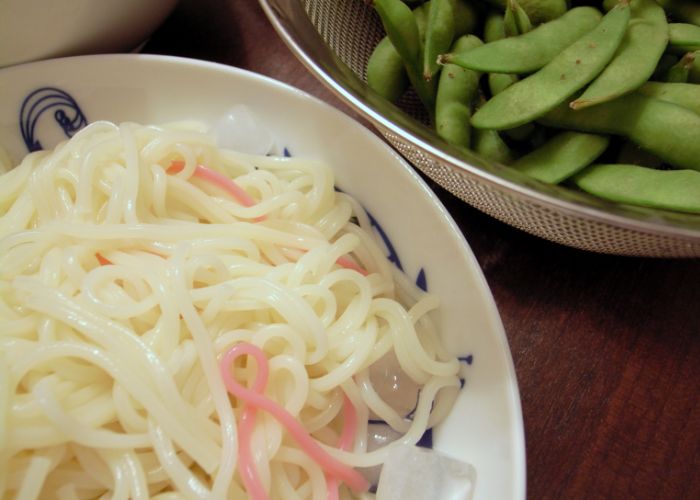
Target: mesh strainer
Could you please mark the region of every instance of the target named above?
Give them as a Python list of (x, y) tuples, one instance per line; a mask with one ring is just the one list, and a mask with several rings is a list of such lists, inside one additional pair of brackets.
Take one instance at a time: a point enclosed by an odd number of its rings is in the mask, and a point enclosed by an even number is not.
[(309, 70), (361, 115), (368, 119), (393, 146), (417, 168), (444, 188), (476, 208), (508, 224), (551, 241), (586, 250), (617, 255), (660, 257), (700, 257), (700, 217), (625, 206), (606, 202), (566, 188), (548, 185), (531, 180), (508, 168), (459, 151), (446, 144), (427, 126), (414, 97), (407, 95), (396, 105), (386, 102), (371, 91), (365, 83), (366, 61), (383, 34), (382, 26), (374, 11), (361, 0), (259, 0), (274, 27), (290, 48)]

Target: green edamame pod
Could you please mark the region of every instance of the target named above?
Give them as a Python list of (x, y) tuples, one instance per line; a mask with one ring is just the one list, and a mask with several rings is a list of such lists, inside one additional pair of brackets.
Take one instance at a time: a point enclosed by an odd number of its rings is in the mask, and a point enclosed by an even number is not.
[(696, 54), (692, 52), (683, 56), (678, 63), (672, 66), (663, 77), (663, 81), (671, 83), (688, 83), (690, 72), (696, 60)]
[(411, 65), (418, 65), (421, 48), (421, 41), (416, 20), (410, 8), (400, 0), (370, 0), (374, 8), (379, 15), (388, 37), (406, 64)]
[[(463, 35), (473, 33), (476, 27), (478, 16), (472, 5), (465, 0), (451, 0), (454, 20), (454, 37), (455, 39)], [(432, 2), (430, 0), (419, 5), (413, 9), (414, 16), (418, 24), (419, 34), (422, 40), (424, 40), (428, 21), (428, 15)]]
[[(480, 73), (453, 65), (444, 66), (440, 75), (436, 100), (435, 127), (438, 135), (452, 145), (467, 148), (471, 147), (471, 128), (469, 124), (474, 100), (478, 94)], [(472, 35), (466, 35), (457, 39), (453, 47), (453, 51), (460, 52), (470, 50), (483, 44), (480, 39)]]
[(557, 184), (568, 178), (594, 162), (605, 150), (609, 143), (609, 137), (599, 135), (567, 131), (556, 135), (541, 147), (518, 159), (510, 166), (515, 169), (543, 182)]
[(700, 85), (688, 83), (675, 83), (653, 82), (650, 81), (643, 85), (638, 91), (645, 95), (676, 104), (691, 110), (700, 115)]
[(500, 136), (498, 132), (494, 130), (480, 129), (473, 129), (473, 136), (472, 140), (473, 146), (473, 150), (479, 155), (487, 160), (505, 164), (510, 163), (513, 159), (513, 153)]
[(436, 85), (425, 81), (422, 76), (422, 44), (418, 28), (418, 23), (413, 13), (408, 6), (399, 0), (369, 0), (379, 15), (388, 37), (403, 60), (409, 80), (416, 93), (430, 114), (434, 113), (434, 105)]
[(630, 16), (629, 4), (622, 2), (605, 15), (598, 26), (563, 51), (541, 70), (513, 85), (493, 98), (474, 114), (471, 121), (474, 127), (501, 130), (515, 127), (537, 119), (563, 102), (596, 77), (614, 56), (625, 33)]
[(408, 80), (403, 62), (399, 54), (394, 47), (388, 37), (384, 37), (375, 48), (368, 61), (367, 66), (367, 82), (369, 87), (387, 100), (395, 101), (404, 93), (408, 86)]
[(697, 137), (700, 126), (700, 115), (681, 106), (644, 95), (638, 92), (633, 92), (614, 100), (597, 106), (576, 111), (572, 110), (565, 104), (559, 106), (539, 120), (546, 125), (587, 132), (619, 135), (623, 136), (677, 168), (687, 168), (700, 170), (700, 142)]
[(700, 172), (692, 170), (658, 170), (634, 165), (616, 164), (597, 164), (587, 168), (573, 178), (575, 185), (584, 191), (604, 199), (631, 205), (653, 208), (694, 213), (700, 213)]
[(492, 97), (498, 95), (512, 85), (519, 81), (519, 79), (516, 75), (504, 73), (488, 73), (488, 84), (490, 92)]
[[(533, 24), (538, 24), (551, 21), (560, 17), (566, 13), (568, 8), (567, 0), (519, 0), (519, 2)], [(507, 0), (489, 0), (490, 3), (503, 9), (505, 8)]]
[(602, 72), (590, 85), (581, 96), (570, 104), (573, 109), (579, 109), (605, 102), (637, 89), (652, 76), (663, 54), (669, 40), (669, 30), (664, 9), (657, 4), (655, 0), (633, 0), (630, 5), (632, 15), (626, 33), (614, 58)]
[[(472, 129), (472, 150), (487, 160), (498, 162), (504, 164), (508, 164), (512, 162), (514, 158), (513, 153), (501, 137), (498, 131), (483, 129)], [(481, 95), (480, 105), (484, 105), (485, 99)]]
[(484, 23), (483, 32), (484, 30), (484, 40), (487, 44), (495, 41), (505, 39), (504, 19), (503, 16), (495, 12), (491, 12), (487, 17)]
[(517, 36), (531, 31), (533, 27), (531, 22), (527, 14), (518, 2), (518, 0), (507, 0), (504, 17), (504, 30), (507, 37)]
[(685, 53), (697, 50), (700, 50), (700, 26), (687, 23), (669, 23), (669, 49), (675, 52)]
[[(504, 17), (497, 13), (493, 12), (487, 18), (484, 25), (484, 36), (487, 43), (505, 38)], [(514, 74), (504, 73), (488, 73), (488, 84), (491, 96), (497, 95), (511, 85), (519, 80), (518, 76)]]
[(425, 36), (427, 28), (428, 19), (431, 2), (429, 1), (423, 4), (422, 4), (417, 7), (412, 11), (417, 24), (420, 39), (425, 41)]
[(453, 63), (467, 68), (485, 72), (508, 73), (528, 73), (539, 70), (549, 63), (566, 48), (596, 27), (601, 19), (601, 14), (597, 9), (590, 7), (577, 7), (569, 11), (560, 18), (541, 25), (526, 34), (495, 41), (462, 55), (444, 54), (440, 59), (445, 63)]
[(440, 54), (448, 51), (452, 45), (454, 36), (454, 17), (452, 4), (452, 0), (431, 0), (430, 7), (428, 13), (428, 20), (426, 28), (424, 49), (423, 54), (423, 76), (426, 80), (430, 80), (440, 70), (436, 60)]

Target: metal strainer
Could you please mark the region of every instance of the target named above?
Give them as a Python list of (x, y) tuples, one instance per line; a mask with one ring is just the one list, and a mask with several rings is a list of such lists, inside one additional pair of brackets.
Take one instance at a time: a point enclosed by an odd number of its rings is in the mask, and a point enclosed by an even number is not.
[(372, 50), (383, 35), (382, 26), (374, 11), (361, 0), (259, 0), (268, 17), (284, 41), (309, 70), (360, 114), (371, 122), (380, 132), (407, 160), (442, 187), (481, 211), (513, 226), (548, 240), (585, 250), (620, 255), (658, 257), (700, 257), (700, 216), (631, 207), (607, 202), (567, 188), (540, 183), (506, 167), (457, 150), (440, 139), (427, 125), (414, 96), (405, 96), (397, 106), (387, 102), (372, 92), (365, 83), (365, 67)]

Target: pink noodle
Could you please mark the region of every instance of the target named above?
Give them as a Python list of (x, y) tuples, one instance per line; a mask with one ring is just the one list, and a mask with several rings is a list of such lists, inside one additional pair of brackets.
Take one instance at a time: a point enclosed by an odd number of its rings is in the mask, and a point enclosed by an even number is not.
[(349, 257), (342, 256), (337, 259), (336, 263), (342, 267), (349, 269), (354, 270), (358, 272), (364, 276), (368, 276), (368, 271), (350, 259)]
[[(196, 165), (193, 176), (198, 177), (219, 187), (224, 190), (243, 206), (248, 207), (254, 206), (256, 202), (250, 195), (231, 179), (220, 173), (201, 165)], [(184, 161), (172, 161), (170, 166), (167, 170), (168, 173), (177, 173), (183, 170), (185, 165)], [(254, 219), (257, 221), (265, 220), (265, 216), (261, 216)]]
[(240, 438), (239, 451), (239, 457), (242, 479), (246, 489), (250, 496), (254, 500), (267, 500), (268, 496), (257, 474), (252, 456), (251, 443), (252, 434), (255, 424), (255, 419), (257, 410), (254, 406), (246, 405), (243, 412), (239, 426), (238, 432)]
[[(354, 406), (348, 397), (344, 393), (343, 410), (343, 426), (340, 438), (338, 444), (339, 449), (346, 451), (352, 447), (357, 429), (357, 414)], [(333, 477), (327, 477), (327, 494), (328, 500), (339, 500), (339, 482), (337, 478)]]
[[(262, 409), (268, 412), (281, 423), (304, 450), (329, 476), (347, 483), (350, 488), (356, 491), (367, 491), (368, 483), (359, 472), (337, 460), (320, 447), (296, 419), (277, 403), (263, 395), (269, 373), (268, 363), (263, 351), (250, 343), (240, 343), (233, 346), (224, 356), (221, 363), (221, 373), (225, 385), (231, 394), (247, 403), (244, 409), (244, 417), (250, 406), (254, 410)], [(243, 419), (239, 427), (241, 443), (239, 455), (244, 483), (247, 490), (255, 500), (267, 498), (255, 471), (250, 452), (250, 436), (253, 425), (254, 412), (251, 419)], [(246, 354), (253, 356), (257, 364), (257, 373), (251, 389), (247, 388), (239, 384), (231, 375), (230, 368), (237, 357)], [(343, 436), (349, 435), (353, 430), (343, 431)], [(346, 436), (343, 440), (351, 441)], [(250, 424), (242, 425), (248, 420)], [(348, 423), (353, 419), (348, 417)], [(250, 485), (245, 481), (251, 481)]]

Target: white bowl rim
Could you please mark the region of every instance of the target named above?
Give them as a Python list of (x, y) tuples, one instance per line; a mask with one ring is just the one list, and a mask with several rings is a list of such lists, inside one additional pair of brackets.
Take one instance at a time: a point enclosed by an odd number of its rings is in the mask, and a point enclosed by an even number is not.
[(511, 431), (516, 440), (512, 445), (514, 453), (514, 476), (511, 490), (515, 499), (524, 500), (526, 493), (526, 461), (524, 423), (516, 374), (505, 330), (492, 294), (477, 260), (463, 233), (439, 198), (409, 164), (392, 148), (375, 134), (332, 105), (310, 94), (291, 85), (264, 75), (245, 69), (214, 62), (176, 56), (145, 54), (98, 54), (92, 55), (73, 56), (23, 63), (0, 69), (0, 87), (4, 79), (28, 71), (44, 70), (50, 73), (54, 67), (64, 71), (67, 65), (77, 65), (100, 61), (114, 65), (152, 65), (156, 64), (171, 65), (198, 70), (206, 70), (238, 77), (247, 78), (314, 103), (319, 108), (360, 131), (368, 141), (376, 142), (389, 154), (394, 157), (403, 174), (410, 176), (424, 195), (438, 210), (442, 219), (451, 229), (450, 236), (456, 239), (462, 250), (463, 255), (478, 276), (488, 304), (488, 317), (493, 323), (501, 353), (505, 358), (506, 375), (509, 383), (508, 396), (512, 411)]

